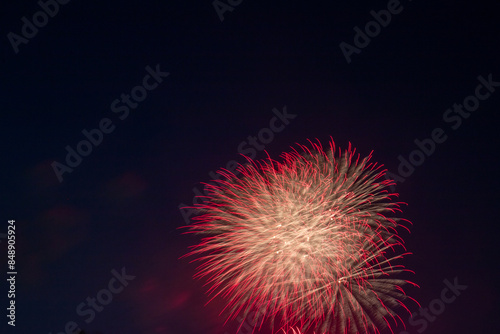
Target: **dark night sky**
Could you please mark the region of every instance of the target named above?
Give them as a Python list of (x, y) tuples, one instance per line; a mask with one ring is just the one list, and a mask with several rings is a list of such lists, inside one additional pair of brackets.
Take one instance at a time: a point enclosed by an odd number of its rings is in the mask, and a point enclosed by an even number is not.
[[(442, 119), (448, 109), (474, 94), (480, 77), (500, 83), (498, 7), (495, 2), (403, 1), (387, 26), (347, 62), (339, 43), (354, 44), (355, 26), (362, 28), (373, 19), (369, 11), (387, 9), (388, 1), (354, 2), (242, 1), (220, 19), (211, 1), (72, 1), (60, 6), (59, 11), (15, 52), (8, 33), (22, 35), (23, 16), (31, 22), (41, 6), (34, 0), (0, 5), (2, 103), (0, 141), (2, 156), (0, 233), (7, 233), (7, 219), (16, 219), (16, 327), (7, 326), (4, 313), (0, 318), (8, 333), (59, 333), (72, 320), (88, 334), (135, 333), (154, 334), (236, 333), (237, 320), (224, 325), (225, 317), (216, 315), (225, 306), (222, 299), (204, 306), (208, 300), (203, 283), (192, 279), (196, 266), (180, 258), (198, 238), (184, 235), (178, 228), (186, 224), (178, 206), (193, 203), (193, 188), (210, 179), (209, 172), (225, 166), (229, 160), (244, 161), (238, 151), (238, 145), (268, 126), (275, 109), (296, 115), (264, 148), (274, 158), (294, 144), (317, 138), (325, 144), (331, 136), (343, 149), (350, 141), (363, 156), (374, 149), (374, 159), (397, 175), (400, 156), (408, 159), (418, 140), (428, 139), (435, 128), (442, 128), (447, 139), (395, 189), (406, 204), (403, 216), (413, 222), (412, 233), (403, 235), (413, 256), (407, 258), (406, 265), (417, 273), (412, 278), (421, 288), (408, 290), (424, 307), (437, 304), (447, 279), (468, 287), (432, 321), (411, 325), (405, 312), (400, 313), (410, 333), (498, 333), (497, 239), (499, 235), (497, 209), (500, 84), (466, 118)], [(51, 165), (55, 161), (65, 164), (67, 145), (74, 149), (85, 138), (81, 131), (95, 129), (103, 119), (109, 119), (114, 129), (70, 172), (58, 179)], [(134, 277), (92, 320), (77, 313), (78, 305), (108, 286), (113, 274), (123, 268)], [(168, 73), (126, 117), (111, 107), (113, 101), (142, 83), (148, 67)], [(0, 234), (2, 273), (1, 310), (7, 308), (6, 239)], [(418, 313), (418, 306), (409, 303), (410, 311)], [(255, 158), (267, 157), (260, 150)], [(393, 333), (405, 330), (400, 324)]]

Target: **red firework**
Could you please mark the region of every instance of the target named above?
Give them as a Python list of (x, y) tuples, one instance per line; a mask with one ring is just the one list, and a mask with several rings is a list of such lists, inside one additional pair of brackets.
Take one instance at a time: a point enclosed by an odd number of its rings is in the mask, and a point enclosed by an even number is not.
[(406, 255), (402, 240), (397, 231), (402, 219), (396, 217), (401, 203), (392, 201), (397, 195), (386, 190), (394, 181), (386, 179), (382, 165), (370, 162), (371, 154), (362, 160), (350, 146), (346, 151), (336, 150), (333, 140), (325, 151), (320, 143), (310, 142), (311, 148), (302, 145), (290, 152), (282, 154), (282, 163), (274, 160), (253, 161), (247, 157), (249, 163), (238, 167), (239, 176), (227, 170), (218, 171), (226, 180), (218, 180), (216, 185), (208, 185), (209, 193), (204, 199), (204, 203), (194, 206), (202, 212), (189, 227), (191, 231), (205, 236), (201, 243), (195, 247), (189, 255), (198, 255), (201, 262), (197, 276), (206, 278), (210, 295), (224, 297), (228, 302), (226, 309), (233, 318), (239, 313), (246, 317), (252, 311), (262, 314), (273, 323), (278, 318), (286, 331), (298, 327), (304, 331), (309, 329), (321, 333), (355, 333), (378, 332), (379, 328), (390, 327), (399, 318), (393, 310), (402, 305), (406, 295), (402, 288), (407, 281), (393, 276), (407, 269), (393, 262)]

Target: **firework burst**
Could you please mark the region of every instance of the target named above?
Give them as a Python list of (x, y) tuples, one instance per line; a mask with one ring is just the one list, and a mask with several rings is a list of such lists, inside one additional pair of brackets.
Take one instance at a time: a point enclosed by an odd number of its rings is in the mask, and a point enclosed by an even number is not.
[(206, 278), (210, 294), (223, 296), (228, 302), (227, 309), (233, 318), (239, 313), (246, 317), (252, 310), (264, 315), (273, 323), (277, 318), (286, 330), (296, 332), (296, 328), (314, 330), (318, 333), (354, 333), (377, 332), (379, 328), (390, 327), (399, 318), (393, 310), (402, 305), (406, 295), (402, 288), (406, 281), (393, 276), (407, 269), (393, 262), (406, 254), (397, 230), (403, 220), (396, 217), (401, 203), (392, 201), (396, 195), (386, 189), (394, 182), (387, 179), (381, 165), (370, 162), (371, 154), (363, 159), (350, 147), (344, 151), (336, 149), (333, 139), (325, 151), (319, 142), (310, 142), (311, 147), (300, 145), (288, 153), (282, 153), (282, 163), (269, 158), (262, 161), (253, 161), (247, 158), (249, 163), (238, 167), (239, 176), (224, 170), (218, 172), (226, 178), (208, 186), (209, 192), (203, 204), (195, 206), (202, 212), (189, 227), (192, 232), (206, 235), (201, 243), (193, 248), (190, 255), (197, 255), (202, 263), (196, 276)]

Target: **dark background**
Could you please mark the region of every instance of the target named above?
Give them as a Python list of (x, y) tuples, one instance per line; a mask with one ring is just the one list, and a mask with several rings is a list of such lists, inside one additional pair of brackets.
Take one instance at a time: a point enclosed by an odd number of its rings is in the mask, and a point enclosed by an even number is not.
[[(202, 281), (192, 280), (196, 265), (180, 258), (198, 238), (182, 234), (178, 228), (186, 224), (178, 205), (192, 205), (194, 187), (210, 179), (209, 172), (225, 166), (229, 160), (243, 161), (236, 149), (243, 140), (269, 126), (273, 107), (298, 116), (264, 148), (274, 158), (294, 144), (317, 138), (326, 144), (330, 136), (344, 149), (350, 141), (364, 156), (374, 149), (374, 160), (384, 164), (392, 173), (397, 173), (400, 155), (407, 158), (416, 147), (414, 140), (428, 138), (434, 128), (442, 128), (448, 137), (396, 190), (407, 204), (403, 216), (413, 222), (412, 233), (403, 236), (412, 255), (405, 264), (417, 273), (412, 278), (421, 288), (407, 290), (425, 307), (441, 295), (446, 279), (468, 286), (421, 333), (498, 333), (497, 247), (498, 243), (498, 139), (500, 87), (454, 131), (442, 118), (445, 111), (474, 92), (480, 75), (500, 82), (498, 8), (496, 2), (402, 1), (403, 10), (348, 63), (339, 46), (340, 42), (353, 43), (355, 25), (361, 28), (372, 19), (369, 11), (387, 9), (387, 1), (363, 2), (243, 1), (220, 20), (211, 1), (72, 1), (59, 7), (59, 12), (15, 53), (6, 35), (10, 32), (21, 34), (22, 17), (31, 18), (41, 7), (33, 0), (1, 5), (1, 118), (0, 141), (2, 156), (0, 233), (7, 233), (7, 219), (15, 219), (17, 247), (16, 328), (6, 326), (8, 333), (60, 333), (68, 321), (74, 321), (87, 333), (142, 333), (175, 334), (236, 332), (237, 320), (224, 324), (223, 300), (208, 301)], [(70, 173), (59, 183), (51, 165), (55, 161), (64, 163), (67, 144), (73, 148), (83, 139), (82, 130), (96, 128), (103, 117), (111, 119), (116, 128)], [(156, 67), (171, 74), (123, 121), (110, 108), (111, 102), (141, 83), (147, 66)], [(136, 278), (87, 324), (76, 312), (77, 305), (107, 286), (113, 269), (123, 269)], [(7, 307), (5, 235), (1, 240), (2, 273), (1, 310)], [(407, 313), (400, 312), (409, 333), (419, 333), (423, 326), (411, 326)], [(410, 312), (418, 312), (418, 306), (409, 303)], [(393, 330), (398, 334), (404, 329), (401, 324)], [(258, 152), (257, 159), (266, 158), (265, 152)], [(2, 315), (2, 327), (8, 320)]]

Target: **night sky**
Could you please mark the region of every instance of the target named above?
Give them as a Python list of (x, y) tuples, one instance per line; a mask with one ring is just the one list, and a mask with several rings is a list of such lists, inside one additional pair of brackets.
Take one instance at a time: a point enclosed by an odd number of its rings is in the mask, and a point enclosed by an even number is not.
[[(224, 299), (209, 301), (203, 281), (192, 279), (197, 265), (182, 257), (200, 237), (182, 234), (191, 212), (179, 208), (191, 204), (217, 170), (232, 162), (245, 163), (242, 153), (261, 160), (269, 155), (276, 159), (293, 145), (317, 139), (325, 145), (331, 137), (343, 149), (351, 143), (362, 156), (373, 151), (373, 160), (383, 164), (398, 182), (395, 189), (404, 203), (403, 217), (412, 221), (411, 233), (401, 233), (411, 254), (404, 264), (416, 273), (410, 278), (421, 287), (406, 290), (428, 310), (426, 317), (415, 303), (407, 303), (414, 320), (402, 309), (398, 311), (406, 326), (396, 326), (393, 333), (500, 333), (498, 298), (498, 188), (500, 85), (499, 6), (496, 2), (413, 1), (409, 0), (332, 2), (222, 0), (216, 1), (28, 1), (1, 4), (1, 120), (0, 142), (2, 154), (0, 244), (2, 271), (0, 333), (72, 333), (77, 327), (89, 334), (222, 334), (237, 333), (238, 320), (225, 322)], [(15, 327), (8, 325), (7, 240), (8, 220), (15, 220), (16, 244)], [(86, 302), (98, 296), (108, 304), (93, 309)], [(444, 291), (449, 284), (460, 285), (456, 292)], [(258, 333), (271, 333), (267, 326)]]

